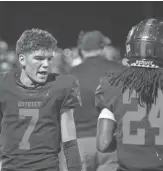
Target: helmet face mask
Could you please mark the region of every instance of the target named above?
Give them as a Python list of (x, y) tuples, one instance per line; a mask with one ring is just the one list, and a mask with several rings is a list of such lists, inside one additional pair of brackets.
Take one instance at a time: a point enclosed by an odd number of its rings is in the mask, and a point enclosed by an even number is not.
[[(160, 21), (156, 19), (149, 19), (141, 21), (138, 25), (137, 25), (132, 28), (129, 33), (127, 38), (126, 45), (126, 57), (128, 58), (130, 66), (137, 66), (136, 64), (139, 64), (139, 67), (146, 67), (153, 68), (162, 67), (163, 59), (163, 22)], [(137, 60), (137, 61), (135, 64), (135, 60)]]

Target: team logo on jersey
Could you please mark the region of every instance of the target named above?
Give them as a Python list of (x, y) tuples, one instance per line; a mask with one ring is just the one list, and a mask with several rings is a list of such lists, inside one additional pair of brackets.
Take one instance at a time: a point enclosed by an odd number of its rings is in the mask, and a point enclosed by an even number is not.
[(41, 107), (42, 103), (41, 101), (31, 101), (27, 102), (19, 101), (18, 103), (18, 107), (22, 107), (33, 108), (37, 108)]

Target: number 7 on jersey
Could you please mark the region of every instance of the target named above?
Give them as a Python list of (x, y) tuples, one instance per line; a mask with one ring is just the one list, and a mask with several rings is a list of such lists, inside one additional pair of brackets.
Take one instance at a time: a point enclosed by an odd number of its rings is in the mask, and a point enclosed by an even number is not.
[(30, 144), (29, 139), (32, 133), (33, 132), (36, 125), (38, 121), (39, 117), (39, 109), (19, 109), (19, 118), (21, 119), (25, 119), (27, 117), (31, 117), (31, 119), (27, 128), (26, 131), (25, 131), (21, 141), (19, 144), (19, 149), (25, 149), (23, 150), (27, 149), (26, 150), (30, 149)]

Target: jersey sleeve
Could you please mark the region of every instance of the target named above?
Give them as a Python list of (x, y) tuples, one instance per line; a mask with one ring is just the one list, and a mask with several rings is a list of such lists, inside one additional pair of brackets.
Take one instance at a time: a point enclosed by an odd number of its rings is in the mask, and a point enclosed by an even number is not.
[[(112, 113), (114, 114), (115, 112), (116, 107), (116, 103), (118, 99), (119, 91), (117, 87), (115, 87), (111, 86), (109, 82), (107, 77), (103, 77), (100, 79), (100, 83), (96, 90), (95, 95), (95, 105), (98, 112), (98, 113), (102, 113), (103, 109), (106, 109), (108, 110)], [(105, 111), (105, 112), (104, 111), (105, 115), (106, 116), (106, 110)], [(103, 117), (104, 115), (103, 113)]]
[(98, 118), (99, 119), (109, 119), (115, 121), (116, 121), (113, 113), (106, 108), (104, 108), (101, 112)]
[(67, 94), (62, 104), (61, 109), (61, 113), (63, 113), (67, 110), (71, 109), (75, 109), (78, 105), (82, 106), (80, 91), (80, 86), (79, 81), (75, 78), (77, 77), (71, 76), (70, 75), (70, 80), (71, 78), (72, 82), (68, 88), (66, 89), (68, 89)]

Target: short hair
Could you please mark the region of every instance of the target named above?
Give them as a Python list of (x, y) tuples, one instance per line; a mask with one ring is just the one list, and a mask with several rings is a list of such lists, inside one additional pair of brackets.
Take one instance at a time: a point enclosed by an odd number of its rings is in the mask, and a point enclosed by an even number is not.
[(35, 51), (42, 49), (56, 49), (57, 47), (57, 40), (47, 31), (36, 28), (32, 28), (34, 29), (26, 30), (24, 31), (18, 40), (16, 44), (16, 52), (17, 56), (24, 53)]

